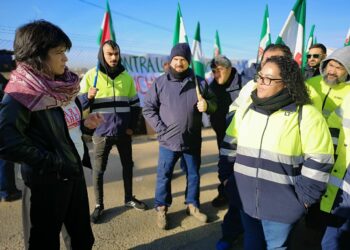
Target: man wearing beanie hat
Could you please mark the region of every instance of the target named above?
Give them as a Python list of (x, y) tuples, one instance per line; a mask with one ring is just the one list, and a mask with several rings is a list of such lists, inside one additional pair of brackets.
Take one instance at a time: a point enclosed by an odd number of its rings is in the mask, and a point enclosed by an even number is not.
[[(177, 160), (181, 157), (185, 161), (184, 165), (187, 179), (186, 197), (187, 213), (202, 222), (207, 222), (207, 216), (199, 211), (199, 200), (200, 178), (199, 172), (200, 164), (202, 112), (213, 113), (217, 108), (215, 95), (209, 89), (208, 85), (205, 80), (197, 77), (196, 82), (193, 70), (188, 67), (191, 62), (191, 51), (187, 43), (179, 43), (172, 48), (170, 56), (170, 66), (169, 71), (156, 79), (154, 83), (145, 96), (144, 102), (143, 115), (148, 122), (158, 134), (159, 148), (159, 157), (157, 173), (157, 181), (155, 197), (155, 208), (157, 212), (157, 226), (162, 229), (167, 229), (167, 211), (172, 202), (171, 189), (171, 180), (173, 171)], [(198, 83), (199, 95), (197, 95), (196, 88)]]
[(180, 56), (186, 59), (187, 63), (190, 64), (191, 62), (191, 52), (190, 48), (187, 43), (179, 43), (172, 48), (170, 56), (170, 61), (176, 56)]

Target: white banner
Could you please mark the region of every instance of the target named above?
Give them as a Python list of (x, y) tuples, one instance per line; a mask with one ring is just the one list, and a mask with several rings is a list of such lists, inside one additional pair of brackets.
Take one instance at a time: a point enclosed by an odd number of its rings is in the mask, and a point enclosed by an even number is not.
[[(162, 65), (167, 60), (167, 56), (163, 55), (147, 54), (140, 56), (126, 54), (122, 54), (121, 57), (122, 63), (125, 68), (128, 72), (133, 78), (139, 96), (141, 107), (143, 107), (143, 102), (144, 96), (157, 77), (164, 73)], [(248, 60), (233, 60), (232, 63), (235, 68), (240, 72), (241, 72), (248, 67)], [(206, 79), (209, 83), (212, 79), (211, 71), (210, 66), (210, 59), (205, 59), (205, 65)]]

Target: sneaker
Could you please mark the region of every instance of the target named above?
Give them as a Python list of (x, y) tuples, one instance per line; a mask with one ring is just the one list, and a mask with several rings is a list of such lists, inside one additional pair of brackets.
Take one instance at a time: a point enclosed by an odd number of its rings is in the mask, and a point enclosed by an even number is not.
[(201, 222), (206, 223), (207, 221), (207, 215), (204, 215), (206, 214), (200, 212), (199, 208), (195, 207), (193, 204), (189, 204), (186, 210), (186, 213), (189, 215), (194, 217)]
[(101, 220), (104, 210), (104, 205), (97, 205), (95, 208), (95, 209), (91, 215), (91, 222), (95, 224), (99, 223)]
[(228, 250), (232, 249), (233, 245), (233, 243), (228, 241), (223, 240), (225, 239), (220, 239), (216, 244), (216, 250)]
[(167, 207), (165, 206), (158, 206), (160, 207), (156, 207), (157, 215), (157, 225), (160, 229), (165, 230), (166, 230), (168, 225), (167, 216)]
[(216, 250), (229, 250), (233, 249), (233, 248), (237, 243), (238, 245), (239, 240), (243, 234), (243, 231), (238, 234), (239, 235), (233, 236), (223, 236), (216, 244)]
[(212, 206), (215, 207), (222, 207), (227, 205), (228, 204), (228, 200), (227, 199), (224, 195), (219, 193), (217, 197), (212, 200)]
[(135, 209), (143, 211), (148, 209), (148, 207), (144, 202), (140, 201), (133, 196), (132, 199), (126, 202), (125, 205), (127, 207), (135, 208)]
[(10, 202), (18, 200), (22, 198), (22, 192), (20, 190), (16, 190), (16, 191), (10, 193), (5, 197), (3, 197), (3, 200), (6, 202)]

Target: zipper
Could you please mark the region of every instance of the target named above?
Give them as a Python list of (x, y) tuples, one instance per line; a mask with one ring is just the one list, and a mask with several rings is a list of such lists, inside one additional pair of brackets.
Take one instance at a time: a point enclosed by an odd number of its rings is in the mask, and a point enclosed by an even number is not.
[(330, 87), (326, 95), (324, 101), (323, 99), (322, 107), (322, 111), (323, 111), (326, 101), (331, 90), (331, 89)]
[(266, 122), (261, 138), (260, 144), (258, 157), (258, 161), (259, 165), (257, 165), (256, 178), (256, 204), (256, 217), (259, 218), (259, 204), (258, 206), (259, 200), (259, 189), (258, 185), (259, 181), (258, 177), (260, 161), (262, 148), (263, 138), (266, 131), (267, 126), (269, 121), (270, 116), (268, 116)]

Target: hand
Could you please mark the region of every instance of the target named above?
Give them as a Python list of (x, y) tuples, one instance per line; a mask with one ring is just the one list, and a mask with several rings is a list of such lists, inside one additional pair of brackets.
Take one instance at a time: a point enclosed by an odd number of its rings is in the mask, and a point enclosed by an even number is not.
[(99, 113), (90, 113), (84, 121), (84, 126), (90, 129), (94, 129), (100, 125), (101, 123), (105, 122), (103, 115)]
[(224, 180), (223, 184), (225, 187), (228, 181), (228, 179), (226, 179), (227, 180)]
[(126, 129), (126, 134), (130, 136), (133, 135), (133, 130), (129, 128)]
[(197, 104), (197, 109), (198, 107), (199, 112), (204, 112), (206, 111), (208, 106), (206, 100), (201, 96), (199, 96)]
[(97, 93), (98, 89), (93, 87), (90, 87), (88, 93), (88, 99), (90, 100), (94, 99)]

